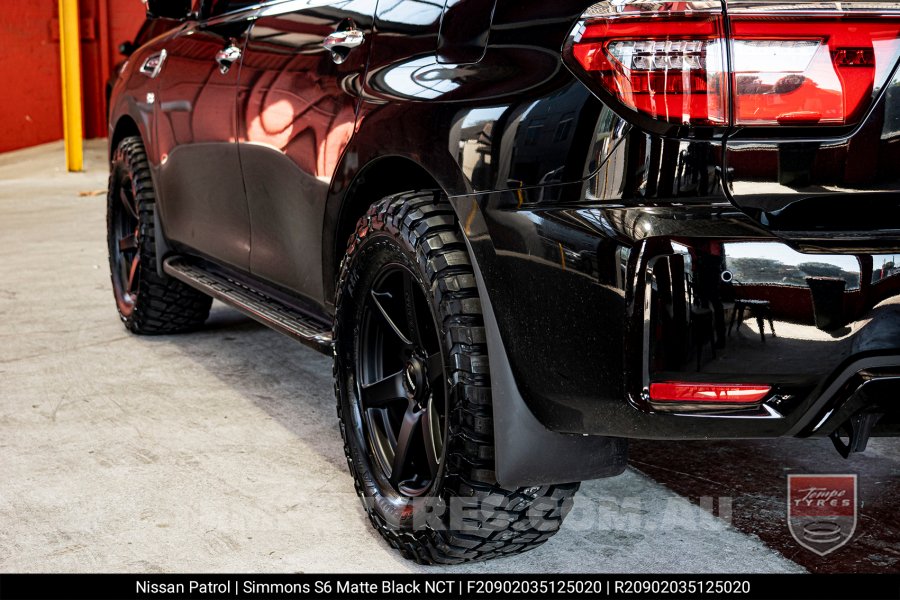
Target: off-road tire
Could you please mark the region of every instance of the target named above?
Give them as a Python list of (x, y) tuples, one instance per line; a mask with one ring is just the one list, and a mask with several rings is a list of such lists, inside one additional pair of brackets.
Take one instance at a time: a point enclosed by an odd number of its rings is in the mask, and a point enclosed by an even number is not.
[[(455, 215), (445, 198), (438, 192), (412, 192), (391, 196), (372, 205), (351, 236), (341, 267), (336, 296), (334, 383), (346, 457), (357, 491), (375, 529), (402, 555), (421, 564), (452, 564), (489, 559), (519, 553), (538, 547), (558, 531), (573, 502), (579, 483), (528, 487), (511, 490), (500, 487), (495, 476), (493, 419), (486, 339), (481, 306), (469, 254)], [(356, 329), (353, 306), (366, 291), (360, 288), (372, 257), (388, 248), (406, 255), (430, 284), (429, 297), (441, 319), (440, 327), (449, 389), (448, 435), (444, 443), (444, 473), (429, 497), (447, 507), (465, 507), (464, 519), (455, 521), (450, 512), (424, 526), (412, 516), (416, 507), (412, 500), (406, 508), (378, 485), (363, 439), (357, 434), (351, 419), (353, 390), (346, 374), (354, 368), (352, 347)]]
[[(157, 268), (155, 218), (156, 196), (145, 149), (140, 137), (126, 137), (119, 143), (113, 155), (107, 200), (107, 232), (111, 278), (119, 315), (127, 329), (136, 334), (148, 335), (177, 333), (196, 329), (208, 319), (212, 298), (173, 278), (158, 275)], [(121, 187), (129, 185), (137, 213), (136, 228), (136, 254), (138, 262), (133, 288), (134, 293), (126, 302), (116, 276), (117, 264), (116, 260), (117, 244), (116, 220), (121, 216), (119, 212), (126, 210), (120, 196)]]

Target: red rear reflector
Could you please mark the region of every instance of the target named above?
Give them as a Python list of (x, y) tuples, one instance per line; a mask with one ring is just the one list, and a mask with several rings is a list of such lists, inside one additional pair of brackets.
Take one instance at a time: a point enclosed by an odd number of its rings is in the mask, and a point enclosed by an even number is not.
[(650, 384), (650, 397), (653, 402), (692, 402), (715, 403), (753, 403), (758, 402), (765, 398), (771, 390), (770, 386), (754, 384), (726, 384), (704, 383), (674, 382), (663, 382)]
[(592, 12), (572, 38), (571, 57), (592, 81), (626, 107), (653, 118), (670, 123), (687, 125), (850, 125), (858, 122), (870, 106), (875, 92), (885, 84), (900, 55), (900, 16), (850, 16), (735, 14), (730, 17), (730, 31), (726, 35), (721, 14), (714, 12), (677, 13), (663, 9), (648, 9), (645, 3), (624, 3), (632, 12), (599, 17)]

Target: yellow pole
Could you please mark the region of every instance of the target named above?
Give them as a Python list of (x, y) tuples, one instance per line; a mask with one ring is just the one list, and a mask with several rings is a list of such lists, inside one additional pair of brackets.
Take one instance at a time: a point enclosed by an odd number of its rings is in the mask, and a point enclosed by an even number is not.
[(78, 0), (59, 0), (60, 48), (62, 80), (63, 120), (67, 169), (71, 172), (83, 171), (83, 139), (81, 73), (80, 42), (80, 28), (78, 6)]

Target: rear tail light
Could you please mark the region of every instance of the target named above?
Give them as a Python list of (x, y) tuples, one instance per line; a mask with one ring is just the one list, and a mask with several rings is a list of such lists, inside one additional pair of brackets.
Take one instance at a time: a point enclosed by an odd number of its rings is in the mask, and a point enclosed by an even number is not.
[(812, 124), (841, 125), (856, 123), (868, 107), (876, 84), (880, 87), (896, 62), (900, 29), (900, 19), (873, 20), (830, 18), (822, 19), (784, 18), (777, 20), (754, 17), (735, 17), (731, 21), (735, 123), (741, 125)]
[(575, 59), (604, 89), (629, 108), (664, 121), (702, 125), (725, 124), (727, 113), (727, 87), (725, 81), (725, 49), (722, 43), (721, 19), (713, 16), (702, 16), (698, 18), (676, 18), (668, 19), (633, 17), (590, 22), (572, 49)]
[[(764, 126), (791, 125), (851, 125), (859, 121), (890, 74), (900, 55), (900, 16), (861, 14), (830, 16), (751, 14), (731, 15), (727, 29), (719, 8), (679, 11), (640, 1), (620, 4), (612, 14), (590, 9), (571, 38), (568, 61), (592, 84), (629, 109), (658, 120), (674, 124)], [(684, 6), (696, 4), (708, 7), (711, 3), (675, 3)]]
[(691, 402), (715, 404), (753, 404), (762, 400), (771, 392), (771, 387), (766, 385), (750, 384), (727, 384), (676, 382), (651, 383), (649, 391), (652, 402)]
[(725, 58), (720, 18), (712, 16), (701, 16), (697, 18), (677, 18), (667, 19), (635, 17), (597, 21), (588, 23), (579, 41), (574, 44), (573, 53), (575, 60), (620, 102), (629, 108), (665, 121), (698, 124), (725, 124), (727, 111), (727, 89), (724, 78)]

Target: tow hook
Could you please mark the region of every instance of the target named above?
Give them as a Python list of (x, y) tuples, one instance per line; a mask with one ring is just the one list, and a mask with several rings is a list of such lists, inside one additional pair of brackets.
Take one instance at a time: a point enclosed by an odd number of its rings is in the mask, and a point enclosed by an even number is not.
[[(884, 413), (867, 413), (859, 412), (852, 416), (844, 423), (829, 435), (836, 449), (843, 458), (847, 459), (851, 453), (864, 452), (872, 430)], [(842, 435), (847, 437), (846, 443), (842, 440)]]

